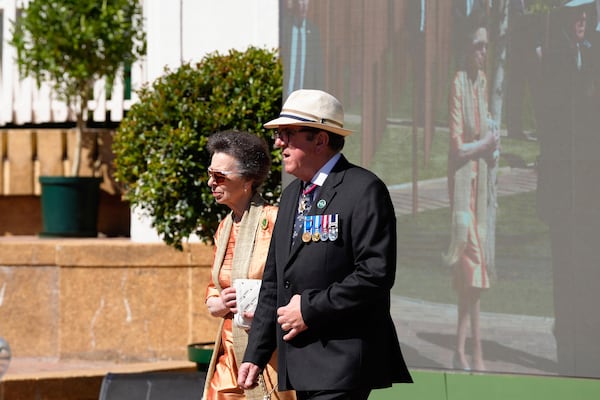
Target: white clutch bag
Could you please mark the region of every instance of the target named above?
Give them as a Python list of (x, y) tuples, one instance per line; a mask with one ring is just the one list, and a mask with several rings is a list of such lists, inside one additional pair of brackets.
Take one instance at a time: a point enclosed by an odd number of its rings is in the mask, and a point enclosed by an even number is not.
[(233, 285), (236, 290), (237, 306), (238, 311), (234, 316), (234, 324), (240, 328), (249, 329), (252, 321), (243, 317), (243, 312), (254, 312), (256, 308), (258, 300), (258, 297), (261, 285), (261, 279), (235, 279)]

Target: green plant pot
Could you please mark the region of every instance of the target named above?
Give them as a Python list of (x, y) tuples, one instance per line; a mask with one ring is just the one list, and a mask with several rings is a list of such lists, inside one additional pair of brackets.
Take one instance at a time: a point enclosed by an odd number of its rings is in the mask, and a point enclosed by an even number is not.
[(188, 360), (196, 363), (198, 371), (207, 371), (212, 355), (215, 344), (214, 342), (207, 342), (203, 343), (193, 343), (188, 345)]
[(38, 236), (45, 237), (97, 237), (97, 224), (101, 177), (74, 177), (52, 176), (41, 176), (39, 180), (42, 188), (41, 202), (43, 231)]

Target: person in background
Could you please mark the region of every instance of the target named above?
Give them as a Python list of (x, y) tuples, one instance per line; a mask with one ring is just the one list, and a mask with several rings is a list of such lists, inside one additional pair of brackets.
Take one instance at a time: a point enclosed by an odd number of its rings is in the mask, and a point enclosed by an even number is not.
[(534, 126), (532, 128), (537, 129), (540, 108), (541, 74), (541, 62), (537, 49), (540, 48), (543, 37), (543, 14), (528, 13), (526, 10), (528, 1), (522, 0), (510, 0), (509, 7), (507, 38), (506, 85), (506, 126), (508, 138), (528, 140), (536, 138), (526, 131), (524, 109), (528, 107), (527, 99), (529, 95)]
[[(452, 214), (451, 229), (451, 241), (448, 252), (444, 257), (444, 261), (453, 270), (453, 285), (458, 297), (458, 312), (456, 345), (452, 367), (467, 370), (472, 369), (485, 370), (479, 323), (481, 291), (490, 287), (490, 283), (485, 261), (485, 235), (487, 230), (488, 192), (488, 164), (494, 163), (494, 154), (499, 148), (499, 132), (489, 126), (487, 81), (485, 71), (488, 41), (487, 31), (483, 20), (474, 16), (470, 21), (469, 28), (465, 31), (464, 58), (454, 77), (449, 97), (449, 119), (450, 139), (448, 161), (448, 183)], [(470, 321), (472, 341), (472, 365), (467, 361), (465, 345)]]
[(600, 110), (597, 49), (588, 38), (593, 35), (596, 23), (594, 0), (571, 0), (551, 12), (550, 37), (542, 52), (543, 101), (538, 169), (537, 203), (539, 216), (549, 227), (553, 274), (554, 330), (557, 351), (558, 371), (561, 375), (600, 377), (600, 314), (597, 309), (600, 299), (598, 284), (600, 280), (600, 253), (598, 249), (598, 233), (600, 229), (600, 209), (597, 202), (600, 197), (600, 170), (598, 116)]
[(323, 81), (323, 59), (320, 34), (318, 26), (309, 19), (310, 0), (281, 0), (286, 3), (281, 8), (285, 10), (281, 24), (281, 56), (284, 68), (284, 94), (286, 95), (297, 89), (322, 87)]
[(243, 362), (239, 370), (238, 384), (245, 389), (256, 386), (261, 372), (278, 348), (279, 389), (296, 389), (297, 399), (367, 399), (372, 389), (391, 386), (395, 382), (413, 382), (401, 352), (394, 323), (390, 314), (390, 291), (394, 283), (396, 268), (396, 218), (390, 195), (384, 183), (369, 171), (349, 163), (341, 153), (346, 137), (352, 132), (343, 128), (344, 114), (342, 104), (333, 96), (321, 90), (297, 90), (288, 97), (278, 118), (265, 124), (265, 128), (275, 128), (275, 146), (281, 149), (285, 171), (297, 178), (287, 186), (282, 195), (253, 324)]
[(475, 16), (486, 15), (488, 17), (493, 6), (493, 0), (452, 0), (453, 28), (453, 51), (459, 58), (465, 53), (464, 44), (464, 38), (468, 33), (470, 23), (468, 22)]
[(233, 284), (236, 279), (244, 278), (261, 279), (278, 208), (266, 204), (259, 192), (269, 173), (271, 164), (269, 149), (265, 141), (257, 136), (246, 132), (226, 131), (210, 136), (207, 147), (211, 155), (211, 162), (208, 168), (208, 184), (217, 203), (227, 206), (231, 211), (220, 224), (215, 235), (215, 246), (211, 280), (206, 290), (206, 304), (211, 315), (221, 319), (214, 350), (207, 374), (204, 395), (204, 399), (262, 399), (269, 396), (273, 398), (290, 400), (294, 399), (293, 392), (279, 393), (274, 389), (277, 383), (277, 376), (274, 366), (275, 358), (268, 364), (260, 378), (260, 386), (253, 390), (243, 390), (237, 386), (238, 366), (246, 347), (248, 327), (252, 318), (252, 313), (245, 313), (241, 319), (235, 317), (241, 300)]

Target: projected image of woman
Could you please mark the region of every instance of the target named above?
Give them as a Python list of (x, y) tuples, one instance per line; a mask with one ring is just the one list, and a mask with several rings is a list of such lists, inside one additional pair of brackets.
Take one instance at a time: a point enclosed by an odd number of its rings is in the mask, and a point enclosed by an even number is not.
[[(450, 141), (448, 163), (448, 181), (452, 212), (451, 244), (448, 252), (445, 256), (445, 261), (453, 270), (453, 286), (457, 293), (458, 303), (457, 337), (453, 363), (454, 368), (466, 369), (485, 370), (479, 327), (480, 295), (483, 290), (490, 287), (488, 272), (486, 267), (484, 254), (488, 205), (487, 196), (488, 183), (487, 178), (488, 163), (493, 162), (494, 152), (499, 148), (499, 132), (488, 127), (488, 111), (487, 82), (485, 70), (488, 40), (487, 30), (483, 22), (473, 19), (465, 38), (464, 61), (455, 74), (449, 99), (449, 117)], [(470, 321), (472, 341), (472, 364), (467, 360), (465, 346)]]

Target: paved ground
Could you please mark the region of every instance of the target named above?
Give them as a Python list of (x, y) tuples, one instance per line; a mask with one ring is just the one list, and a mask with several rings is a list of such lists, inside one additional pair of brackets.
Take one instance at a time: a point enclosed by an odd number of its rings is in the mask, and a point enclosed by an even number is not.
[[(556, 366), (554, 339), (552, 335), (553, 319), (518, 315), (483, 313), (481, 317), (482, 334), (486, 365), (489, 371), (551, 374), (555, 374)], [(411, 367), (426, 368), (451, 368), (456, 322), (456, 306), (452, 304), (437, 304), (395, 296), (392, 299), (392, 314), (397, 326), (404, 353)], [(23, 374), (40, 374), (94, 370), (109, 370), (115, 367), (112, 363), (75, 360), (71, 361), (29, 358), (12, 360), (8, 373), (13, 377)], [(500, 196), (526, 191), (535, 190), (536, 177), (533, 169), (525, 168), (505, 168), (500, 171), (498, 177), (498, 192)], [(445, 178), (418, 183), (417, 210), (423, 210), (448, 206), (447, 186)], [(398, 215), (413, 213), (412, 192), (412, 184), (390, 187), (391, 194)]]
[[(487, 371), (500, 372), (544, 374), (556, 374), (556, 348), (552, 332), (553, 318), (547, 318), (505, 314), (481, 313), (481, 331)], [(411, 367), (432, 369), (443, 368), (451, 368), (455, 336), (457, 314), (455, 304), (437, 304), (394, 296), (392, 300), (392, 313), (407, 361)]]

